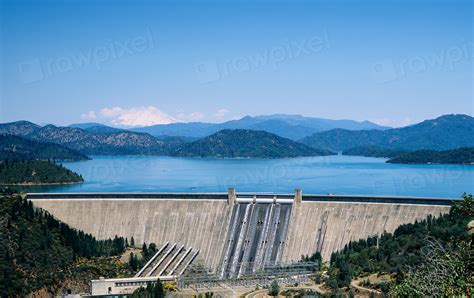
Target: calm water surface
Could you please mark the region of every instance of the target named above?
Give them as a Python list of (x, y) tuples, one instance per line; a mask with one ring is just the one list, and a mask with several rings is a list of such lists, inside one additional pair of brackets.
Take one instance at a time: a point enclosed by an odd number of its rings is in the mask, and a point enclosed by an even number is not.
[(67, 167), (81, 174), (85, 180), (84, 184), (41, 187), (29, 187), (26, 191), (39, 192), (47, 191), (52, 192), (224, 192), (231, 186), (242, 192), (267, 192), (292, 193), (297, 186), (303, 189), (303, 193), (324, 194), (330, 193), (337, 194), (413, 196), (436, 197), (458, 197), (464, 192), (474, 193), (474, 165), (405, 165), (387, 164), (384, 159), (346, 156), (312, 157), (273, 160), (259, 159), (217, 159), (209, 158), (203, 159), (138, 156), (95, 156), (89, 161), (62, 163)]

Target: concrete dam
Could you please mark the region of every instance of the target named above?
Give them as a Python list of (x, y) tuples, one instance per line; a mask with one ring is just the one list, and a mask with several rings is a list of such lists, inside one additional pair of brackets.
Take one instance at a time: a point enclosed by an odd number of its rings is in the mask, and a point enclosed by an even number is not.
[(238, 203), (233, 210), (228, 235), (220, 268), (220, 275), (223, 277), (236, 277), (254, 272), (259, 269), (263, 269), (265, 265), (280, 261), (288, 229), (291, 212), (291, 204), (280, 204)]
[(199, 251), (196, 260), (221, 277), (236, 277), (254, 272), (271, 264), (292, 263), (300, 260), (302, 255), (310, 255), (319, 250), (325, 260), (329, 259), (332, 252), (341, 249), (349, 242), (388, 232), (393, 232), (399, 225), (425, 219), (428, 215), (437, 216), (448, 213), (452, 201), (447, 199), (321, 195), (303, 195), (300, 189), (293, 194), (237, 194), (233, 188), (227, 193), (204, 193), (200, 194), (160, 193), (54, 193), (28, 194), (27, 198), (37, 207), (43, 208), (58, 219), (99, 239), (111, 238), (116, 235), (134, 239), (136, 243), (155, 243), (160, 246), (166, 243), (176, 243)]

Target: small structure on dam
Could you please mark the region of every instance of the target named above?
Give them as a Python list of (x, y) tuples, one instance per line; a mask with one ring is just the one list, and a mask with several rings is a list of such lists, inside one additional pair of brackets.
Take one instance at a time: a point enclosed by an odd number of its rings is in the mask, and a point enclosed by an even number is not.
[(235, 189), (229, 189), (228, 193), (55, 193), (28, 194), (27, 198), (37, 207), (45, 209), (58, 219), (76, 228), (91, 234), (100, 239), (112, 238), (116, 235), (135, 239), (137, 243), (156, 243), (160, 245), (169, 244), (163, 251), (167, 252), (176, 242), (176, 246), (165, 257), (158, 255), (136, 278), (145, 278), (150, 271), (173, 276), (177, 269), (172, 270), (182, 257), (189, 258), (199, 251), (192, 259), (220, 278), (235, 278), (255, 273), (270, 267), (298, 262), (302, 255), (310, 255), (317, 251), (321, 253), (324, 260), (328, 260), (332, 252), (342, 248), (349, 242), (394, 231), (399, 225), (425, 219), (428, 215), (437, 216), (448, 212), (452, 201), (448, 199), (393, 197), (315, 195), (303, 195), (301, 190), (296, 190), (294, 194), (282, 194), (236, 193)]

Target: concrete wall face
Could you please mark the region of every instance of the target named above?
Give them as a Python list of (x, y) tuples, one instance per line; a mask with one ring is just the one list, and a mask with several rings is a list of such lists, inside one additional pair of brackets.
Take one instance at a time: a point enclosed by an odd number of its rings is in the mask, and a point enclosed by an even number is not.
[(280, 262), (288, 229), (292, 204), (263, 204), (243, 203), (234, 206), (225, 247), (223, 257), (219, 271), (221, 277), (238, 277), (242, 275), (250, 274), (268, 265)]
[(92, 234), (99, 239), (112, 238), (116, 235), (130, 238), (134, 237), (135, 243), (139, 244), (144, 242), (149, 243), (153, 242), (160, 246), (167, 241), (199, 249), (198, 259), (202, 259), (210, 268), (216, 268), (219, 263), (226, 237), (231, 207), (224, 200), (187, 200), (119, 199), (38, 199), (32, 200), (35, 206), (43, 208), (60, 220), (76, 228)]
[[(159, 246), (166, 242), (177, 243), (200, 250), (198, 257), (209, 268), (222, 275), (233, 276), (249, 272), (265, 263), (278, 261), (286, 262), (299, 261), (302, 255), (309, 255), (319, 250), (324, 259), (328, 260), (332, 252), (342, 248), (351, 240), (358, 240), (386, 232), (393, 232), (399, 225), (424, 219), (430, 214), (436, 216), (449, 212), (450, 206), (435, 205), (382, 203), (302, 201), (291, 204), (230, 203), (226, 200), (200, 199), (148, 199), (126, 198), (115, 199), (89, 198), (84, 199), (70, 198), (65, 199), (31, 198), (35, 206), (45, 209), (58, 219), (76, 228), (91, 234), (100, 239), (112, 238), (116, 235), (129, 238), (134, 237), (135, 243), (155, 243)], [(252, 262), (257, 264), (241, 266), (240, 262)]]
[(302, 255), (310, 255), (317, 251), (321, 252), (323, 259), (329, 260), (331, 253), (342, 248), (351, 241), (362, 239), (381, 234), (385, 231), (391, 233), (400, 225), (424, 219), (429, 215), (437, 216), (449, 212), (450, 206), (403, 204), (365, 203), (352, 203), (346, 202), (342, 203), (328, 202), (303, 202), (299, 204), (294, 204), (286, 245), (282, 261), (287, 262), (300, 260)]

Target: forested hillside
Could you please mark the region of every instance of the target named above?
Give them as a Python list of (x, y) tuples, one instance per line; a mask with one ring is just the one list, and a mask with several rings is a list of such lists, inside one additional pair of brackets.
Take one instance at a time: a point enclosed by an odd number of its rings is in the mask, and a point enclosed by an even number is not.
[(263, 131), (244, 130), (240, 129), (231, 130), (227, 129), (218, 132), (210, 136), (194, 142), (183, 145), (176, 150), (173, 155), (191, 157), (224, 157), (235, 158), (239, 157), (246, 158), (279, 158), (305, 156), (315, 156), (332, 155), (332, 152), (325, 150), (318, 150), (276, 135)]
[(113, 155), (136, 154), (144, 154), (165, 155), (168, 149), (164, 142), (148, 134), (126, 131), (121, 131), (109, 133), (97, 133), (91, 132), (77, 128), (69, 127), (58, 127), (51, 125), (47, 125), (25, 136), (34, 140), (53, 142), (90, 155)]
[(106, 256), (114, 256), (122, 253), (125, 248), (126, 240), (118, 237), (112, 240), (103, 240), (99, 241), (90, 235), (71, 228), (67, 225), (55, 219), (48, 213), (40, 209), (35, 209), (31, 202), (24, 199), (17, 193), (0, 189), (0, 297), (21, 297), (38, 290), (42, 289), (51, 295), (57, 291), (63, 281), (74, 276), (86, 276), (90, 274), (96, 278), (98, 274), (109, 273), (113, 277), (123, 273), (130, 274), (128, 269), (108, 259), (98, 258)]
[[(467, 115), (446, 115), (401, 128), (389, 129), (366, 122), (357, 122), (345, 120), (332, 120), (304, 117), (296, 115), (275, 115), (271, 116), (246, 117), (219, 124), (203, 123), (177, 123), (138, 128), (133, 131), (93, 124), (59, 127), (52, 125), (40, 126), (24, 121), (0, 124), (0, 133), (22, 136), (31, 140), (58, 144), (85, 154), (94, 155), (152, 155), (205, 157), (209, 156), (224, 157), (253, 157), (274, 158), (319, 155), (327, 155), (331, 151), (343, 151), (347, 154), (355, 155), (394, 157), (399, 151), (430, 150), (450, 150), (462, 147), (474, 147), (474, 118)], [(292, 140), (305, 136), (299, 143)], [(223, 134), (231, 135), (235, 139), (226, 138)], [(200, 137), (204, 137), (190, 144), (190, 141)], [(191, 137), (187, 139), (176, 135)], [(151, 132), (151, 134), (137, 131)], [(216, 140), (221, 143), (212, 143)], [(318, 133), (311, 134), (314, 130)]]
[(335, 289), (349, 286), (352, 279), (361, 276), (366, 276), (372, 273), (389, 273), (393, 276), (392, 282), (368, 285), (375, 288), (379, 288), (386, 293), (390, 292), (395, 297), (451, 296), (456, 295), (473, 294), (474, 260), (473, 235), (468, 235), (468, 222), (474, 220), (474, 203), (472, 195), (464, 195), (463, 200), (455, 202), (451, 208), (450, 213), (437, 218), (429, 217), (425, 220), (400, 226), (393, 234), (384, 234), (379, 238), (375, 236), (364, 240), (350, 242), (341, 252), (332, 253), (329, 272), (329, 278), (326, 283), (330, 288)]
[(304, 144), (316, 148), (327, 149), (335, 151), (342, 151), (356, 147), (376, 146), (381, 148), (410, 151), (427, 149), (432, 150), (448, 150), (463, 147), (474, 147), (474, 118), (467, 115), (445, 115), (435, 119), (427, 120), (417, 124), (400, 128), (383, 130), (364, 130), (354, 131), (342, 129), (335, 129), (314, 134), (301, 140)]
[(47, 161), (35, 160), (17, 160), (15, 161), (5, 160), (0, 162), (0, 184), (9, 185), (15, 184), (22, 185), (58, 184), (71, 183), (80, 183), (84, 181), (82, 176), (62, 166)]
[(90, 155), (116, 155), (137, 154), (160, 155), (166, 155), (170, 149), (168, 144), (148, 134), (115, 129), (109, 129), (103, 130), (99, 128), (99, 131), (92, 130), (90, 131), (73, 127), (59, 127), (52, 125), (47, 125), (42, 127), (26, 121), (19, 121), (10, 123), (0, 124), (0, 134), (7, 134), (21, 136), (37, 142), (53, 143)]
[(35, 131), (41, 127), (41, 126), (38, 125), (28, 121), (17, 121), (15, 122), (5, 123), (1, 123), (0, 126), (0, 134), (8, 134), (12, 135), (25, 136)]
[(421, 150), (402, 154), (395, 157), (387, 161), (389, 163), (419, 164), (433, 163), (442, 164), (474, 164), (474, 147), (472, 148), (461, 148), (453, 150), (440, 151), (428, 150)]
[(65, 161), (88, 160), (87, 156), (79, 152), (57, 144), (38, 142), (21, 137), (12, 135), (0, 135), (0, 160), (58, 160)]

